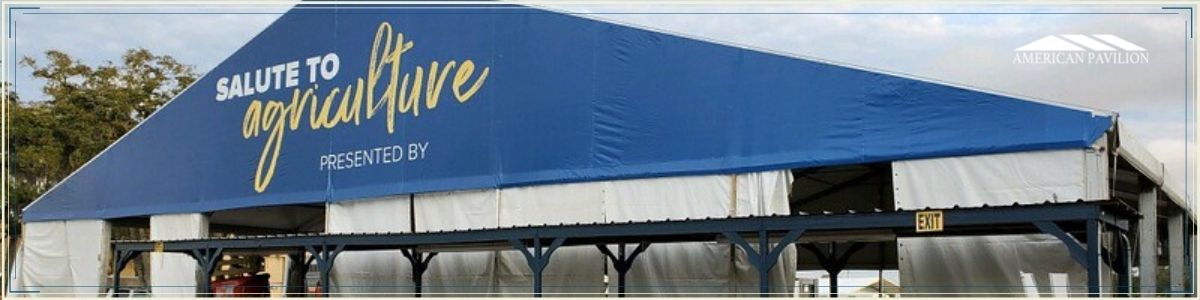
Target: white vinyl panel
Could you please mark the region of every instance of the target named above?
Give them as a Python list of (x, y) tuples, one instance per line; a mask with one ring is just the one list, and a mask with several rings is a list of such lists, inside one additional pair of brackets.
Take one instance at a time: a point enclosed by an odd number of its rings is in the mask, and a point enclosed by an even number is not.
[[(191, 297), (195, 295), (197, 283), (208, 278), (201, 278), (197, 262), (188, 255), (176, 253), (150, 253), (150, 281), (152, 294), (156, 297)], [(155, 240), (167, 240), (205, 238), (209, 236), (208, 219), (204, 214), (170, 214), (166, 215), (155, 215), (150, 217), (150, 239)]]
[(1022, 204), (1037, 204), (1047, 202), (1073, 202), (1077, 200), (1104, 200), (1090, 198), (1087, 186), (1089, 176), (1084, 172), (1096, 172), (1100, 168), (1085, 166), (1085, 151), (1081, 149), (1041, 151), (899, 161), (893, 163), (893, 173), (896, 207), (903, 209), (970, 207)]
[[(330, 281), (334, 288), (330, 291), (339, 296), (371, 296), (376, 295), (403, 296), (413, 291), (411, 278), (411, 266), (399, 251), (351, 251), (339, 254), (330, 275)], [(327, 207), (326, 230), (330, 233), (358, 233), (411, 232), (409, 195), (398, 195), (387, 197), (364, 200), (330, 203)]]
[[(604, 182), (587, 182), (565, 184), (507, 188), (500, 191), (499, 226), (548, 225), (604, 222), (603, 202)], [(554, 252), (548, 265), (543, 272), (543, 292), (547, 295), (558, 295), (562, 296), (586, 293), (595, 294), (604, 292), (604, 256), (593, 246), (563, 247)], [(497, 276), (499, 290), (503, 295), (518, 296), (528, 295), (531, 290), (532, 278), (524, 256), (517, 251), (501, 251), (498, 260)]]
[(51, 297), (97, 297), (106, 290), (106, 272), (110, 249), (109, 245), (110, 233), (109, 224), (102, 220), (70, 220), (61, 221), (31, 222), (24, 224), (23, 239), (19, 253), (18, 261), (14, 261), (14, 272), (20, 280), (12, 282), (12, 290), (17, 291), (38, 292), (32, 295)]
[[(418, 194), (415, 201), (417, 232), (495, 228), (498, 224), (497, 205), (499, 192), (491, 189), (453, 192)], [(494, 251), (473, 251), (465, 252), (441, 253), (432, 260), (424, 278), (424, 292), (435, 294), (442, 293), (494, 294), (496, 255)]]
[[(735, 210), (733, 175), (714, 175), (614, 181), (608, 182), (604, 202), (607, 221), (612, 222), (657, 220), (713, 217), (718, 218), (730, 216)], [(731, 245), (714, 241), (705, 242), (654, 244), (636, 260), (627, 276), (629, 293), (654, 293), (658, 295), (684, 294), (721, 296), (736, 291), (731, 285), (735, 270), (731, 261)], [(617, 274), (610, 267), (609, 274)], [(611, 282), (615, 287), (615, 275)]]
[[(789, 204), (789, 192), (793, 178), (790, 170), (738, 174), (736, 180), (737, 187), (736, 191), (737, 203), (734, 216), (757, 216), (786, 215), (790, 213)], [(779, 293), (790, 294), (795, 277), (797, 253), (795, 247), (787, 247), (781, 255), (777, 263), (770, 271), (771, 293)], [(757, 271), (744, 254), (737, 253), (737, 270), (734, 274), (735, 283), (735, 292), (741, 294), (749, 294), (758, 293), (759, 280)], [(757, 249), (757, 243), (753, 243), (755, 248)]]

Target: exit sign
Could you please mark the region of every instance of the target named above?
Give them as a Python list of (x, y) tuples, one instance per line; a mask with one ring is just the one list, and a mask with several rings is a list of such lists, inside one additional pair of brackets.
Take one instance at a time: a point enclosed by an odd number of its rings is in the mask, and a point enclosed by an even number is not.
[(916, 213), (915, 226), (917, 232), (941, 232), (944, 228), (944, 221), (943, 212), (939, 210), (935, 211), (920, 211)]

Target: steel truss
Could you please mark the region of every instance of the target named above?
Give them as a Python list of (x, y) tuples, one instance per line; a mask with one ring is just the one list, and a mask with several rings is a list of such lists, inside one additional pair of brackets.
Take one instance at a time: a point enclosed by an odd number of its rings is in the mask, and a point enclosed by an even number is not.
[[(1067, 245), (1072, 258), (1088, 269), (1088, 296), (1098, 297), (1101, 293), (1100, 276), (1102, 252), (1117, 264), (1112, 266), (1118, 273), (1117, 293), (1128, 293), (1129, 252), (1119, 238), (1114, 251), (1105, 250), (1098, 242), (1104, 227), (1123, 237), (1131, 213), (1110, 202), (1079, 202), (1064, 204), (1022, 205), (942, 210), (944, 217), (944, 231), (917, 233), (914, 227), (917, 211), (898, 211), (859, 213), (736, 217), (633, 222), (545, 225), (474, 230), (403, 233), (278, 235), (165, 241), (113, 241), (113, 291), (121, 290), (117, 276), (130, 259), (142, 253), (156, 251), (187, 254), (196, 259), (205, 278), (209, 278), (222, 254), (237, 252), (287, 252), (295, 267), (306, 271), (310, 262), (315, 261), (320, 275), (322, 294), (327, 296), (331, 289), (329, 276), (338, 255), (345, 251), (400, 250), (411, 263), (416, 296), (421, 295), (422, 275), (438, 252), (516, 249), (523, 254), (533, 275), (532, 295), (539, 298), (542, 294), (542, 273), (556, 250), (563, 246), (591, 245), (608, 257), (617, 273), (618, 295), (625, 296), (626, 274), (639, 254), (655, 243), (710, 241), (727, 241), (742, 249), (759, 274), (759, 294), (764, 297), (770, 294), (769, 272), (777, 263), (780, 254), (806, 233), (836, 234), (843, 231), (866, 230), (888, 230), (901, 237), (992, 235), (1046, 233), (1054, 236)], [(817, 256), (820, 264), (834, 276), (845, 266), (845, 260), (863, 245), (853, 243), (846, 250), (825, 252), (810, 244), (799, 244)], [(206, 279), (198, 288), (198, 296), (212, 296)], [(287, 292), (297, 291), (297, 280), (288, 280)], [(626, 245), (638, 245), (627, 256)], [(618, 253), (613, 254), (608, 245), (615, 245)]]

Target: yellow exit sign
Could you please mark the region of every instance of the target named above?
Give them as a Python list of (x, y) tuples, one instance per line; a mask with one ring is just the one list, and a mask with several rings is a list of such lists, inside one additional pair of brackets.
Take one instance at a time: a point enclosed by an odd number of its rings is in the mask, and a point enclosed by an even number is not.
[(940, 232), (944, 230), (944, 221), (943, 212), (939, 210), (935, 211), (920, 211), (916, 213), (915, 225), (917, 233), (926, 232)]

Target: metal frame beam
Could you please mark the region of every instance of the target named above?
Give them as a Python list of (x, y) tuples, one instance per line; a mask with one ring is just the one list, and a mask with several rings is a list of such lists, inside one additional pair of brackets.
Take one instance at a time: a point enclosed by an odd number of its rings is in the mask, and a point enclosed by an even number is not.
[[(535, 236), (548, 239), (560, 237), (572, 238), (564, 245), (590, 245), (606, 243), (648, 241), (655, 242), (712, 241), (723, 232), (755, 232), (761, 229), (776, 232), (805, 227), (809, 232), (866, 229), (894, 230), (898, 236), (930, 236), (930, 234), (916, 234), (912, 229), (916, 211), (896, 211), (867, 213), (820, 215), (743, 217), (695, 220), (679, 220), (521, 227), (443, 232), (363, 234), (319, 234), (271, 236), (259, 237), (165, 241), (163, 252), (187, 252), (191, 249), (218, 246), (228, 249), (289, 250), (312, 245), (343, 245), (346, 250), (390, 250), (414, 247), (433, 248), (455, 245), (493, 243), (506, 243), (512, 239), (529, 239)], [(1040, 221), (1079, 221), (1098, 218), (1101, 209), (1097, 203), (1079, 203), (943, 210), (945, 217), (945, 235), (996, 234), (996, 225), (1026, 226), (1030, 223)], [(117, 248), (148, 251), (153, 249), (153, 241), (116, 241)], [(1011, 234), (1037, 232), (1033, 227), (1028, 230), (1014, 230)]]
[[(915, 211), (899, 211), (818, 215), (739, 217), (715, 219), (534, 226), (445, 232), (361, 234), (316, 234), (165, 241), (113, 241), (115, 253), (159, 251), (177, 253), (191, 253), (197, 249), (223, 249), (227, 252), (248, 251), (309, 252), (321, 272), (321, 289), (327, 295), (332, 289), (329, 282), (329, 272), (338, 253), (345, 251), (420, 249), (427, 252), (460, 249), (476, 249), (506, 245), (521, 251), (534, 274), (534, 296), (541, 296), (541, 275), (555, 249), (562, 246), (634, 243), (670, 243), (720, 240), (722, 236), (746, 251), (761, 275), (767, 274), (784, 247), (806, 232), (825, 235), (864, 230), (889, 230), (897, 236), (944, 236), (1014, 234), (1047, 232), (1067, 241), (1073, 257), (1085, 265), (1094, 258), (1099, 263), (1099, 248), (1083, 247), (1058, 225), (1073, 225), (1068, 229), (1082, 231), (1079, 227), (1086, 227), (1088, 235), (1098, 234), (1100, 223), (1112, 226), (1124, 226), (1118, 215), (1106, 215), (1104, 202), (1076, 203), (957, 209), (943, 209), (945, 231), (938, 233), (916, 233), (914, 227)], [(740, 234), (758, 233), (759, 249), (755, 250)], [(769, 237), (785, 235), (774, 248), (769, 247)], [(636, 254), (625, 259), (615, 259), (614, 263), (631, 263)], [(760, 292), (769, 291), (769, 285), (764, 285), (760, 282)], [(1092, 279), (1088, 290), (1095, 291), (1098, 287)], [(430, 256), (421, 258), (421, 263), (427, 263)]]
[(1032, 223), (1043, 232), (1051, 235), (1063, 242), (1068, 249), (1069, 253), (1074, 260), (1082, 265), (1087, 265), (1087, 250), (1083, 244), (1084, 244), (1065, 232), (1055, 223), (1047, 221), (1041, 221)]

